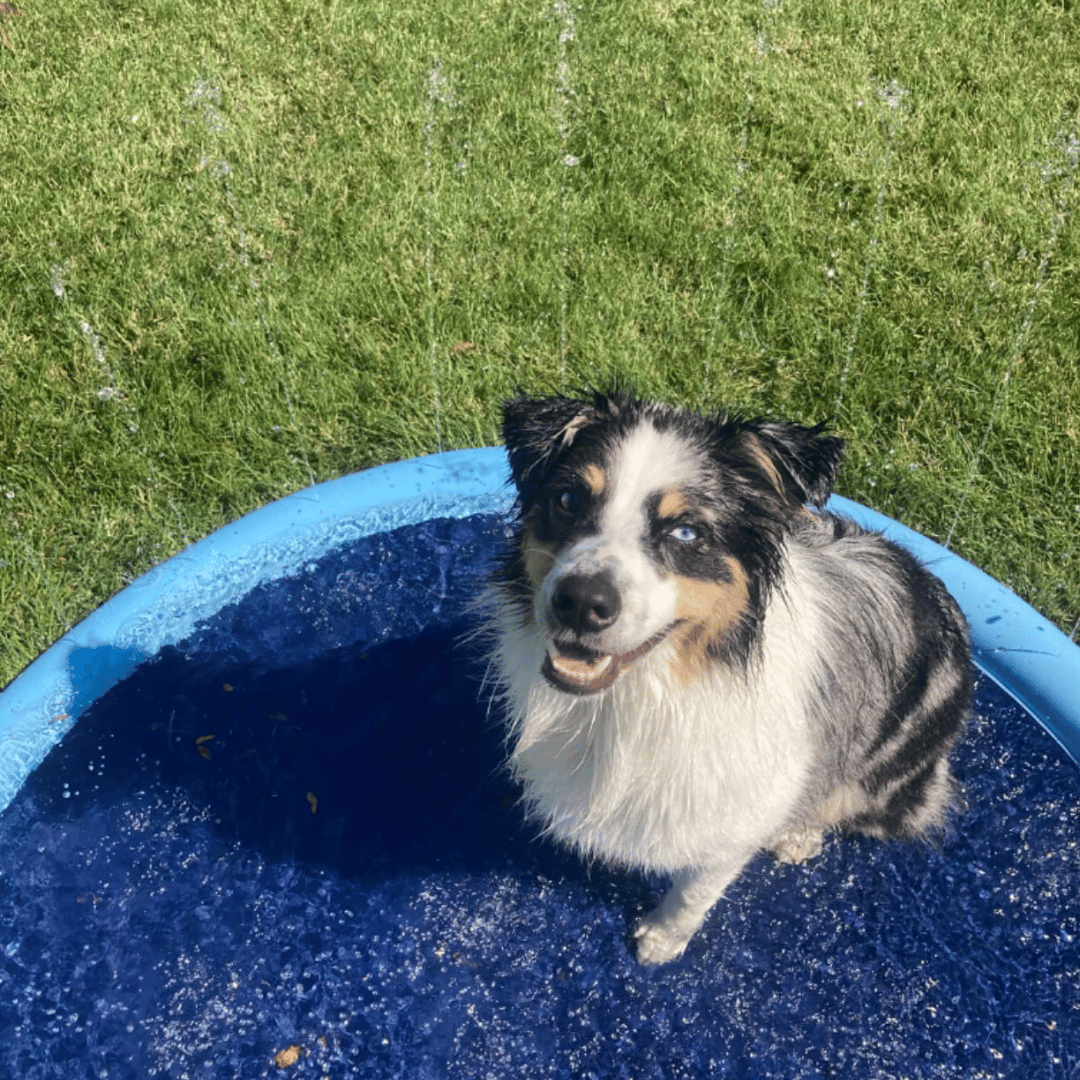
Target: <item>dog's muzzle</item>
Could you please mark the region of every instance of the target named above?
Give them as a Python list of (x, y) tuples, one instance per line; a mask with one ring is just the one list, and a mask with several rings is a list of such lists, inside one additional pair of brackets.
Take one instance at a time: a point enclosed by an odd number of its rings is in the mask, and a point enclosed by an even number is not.
[[(632, 650), (623, 654), (607, 653), (574, 641), (549, 640), (542, 673), (552, 686), (567, 693), (585, 695), (596, 693), (610, 687), (623, 669), (644, 655), (663, 640), (674, 624), (670, 624)], [(599, 633), (614, 623), (621, 612), (621, 600), (618, 590), (607, 572), (592, 574), (569, 574), (558, 583), (550, 603), (551, 617), (560, 627), (573, 633), (576, 637)]]

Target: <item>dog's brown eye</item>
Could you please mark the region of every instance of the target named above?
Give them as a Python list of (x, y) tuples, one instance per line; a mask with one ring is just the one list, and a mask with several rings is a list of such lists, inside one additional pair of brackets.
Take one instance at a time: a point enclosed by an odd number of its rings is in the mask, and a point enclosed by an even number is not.
[(584, 504), (584, 496), (580, 490), (572, 488), (568, 488), (558, 493), (555, 498), (555, 502), (559, 510), (567, 514), (572, 514), (578, 512)]

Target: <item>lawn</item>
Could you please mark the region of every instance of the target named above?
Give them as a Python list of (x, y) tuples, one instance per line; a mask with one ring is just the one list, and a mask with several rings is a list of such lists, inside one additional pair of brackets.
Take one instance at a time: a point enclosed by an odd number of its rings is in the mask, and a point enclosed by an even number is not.
[(695, 407), (833, 420), (850, 445), (838, 490), (943, 541), (1011, 587), (1070, 634), (1080, 618), (1080, 218), (1076, 215), (1080, 119), (1080, 16), (1069, 1), (806, 0), (600, 0), (596, 2), (243, 0), (222, 7), (179, 0), (62, 5), (0, 4), (0, 491), (0, 687), (71, 625), (139, 574), (240, 514), (309, 484), (400, 457), (497, 441), (498, 402), (516, 389), (549, 392), (617, 382)]

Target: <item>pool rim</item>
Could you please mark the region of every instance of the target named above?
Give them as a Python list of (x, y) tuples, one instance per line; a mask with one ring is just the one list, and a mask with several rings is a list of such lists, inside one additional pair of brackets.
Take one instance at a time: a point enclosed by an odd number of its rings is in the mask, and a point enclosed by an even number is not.
[[(180, 643), (203, 621), (265, 582), (291, 575), (337, 548), (367, 536), (427, 520), (507, 512), (513, 500), (504, 450), (500, 446), (450, 451), (389, 463), (309, 487), (252, 511), (178, 553), (126, 586), (58, 639), (0, 692), (0, 813), (6, 808), (30, 773), (92, 703), (165, 646)], [(840, 496), (833, 496), (827, 507), (904, 545), (947, 584), (971, 624), (975, 660), (979, 668), (1035, 717), (1080, 766), (1080, 647), (994, 578), (920, 534), (875, 511)]]

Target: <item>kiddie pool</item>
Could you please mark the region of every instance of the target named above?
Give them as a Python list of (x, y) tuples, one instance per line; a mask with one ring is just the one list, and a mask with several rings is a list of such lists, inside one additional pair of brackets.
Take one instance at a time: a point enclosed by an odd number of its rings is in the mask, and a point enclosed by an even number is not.
[(758, 857), (729, 891), (680, 961), (657, 970), (637, 967), (628, 930), (664, 882), (578, 863), (526, 828), (502, 762), (499, 725), (482, 698), (483, 650), (468, 640), (470, 599), (504, 543), (511, 496), (500, 448), (445, 453), (384, 466), (299, 492), (221, 529), (137, 580), (59, 640), (0, 695), (0, 1077), (45, 1078), (484, 1077), (1064, 1077), (1080, 1075), (1080, 649), (991, 578), (916, 533), (838, 497), (832, 507), (907, 544), (944, 579), (970, 618), (981, 672), (975, 720), (955, 759), (968, 805), (937, 847), (832, 837), (820, 859), (792, 868)]

